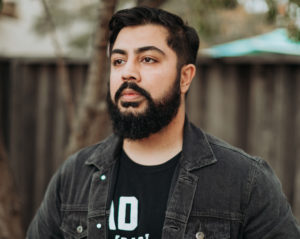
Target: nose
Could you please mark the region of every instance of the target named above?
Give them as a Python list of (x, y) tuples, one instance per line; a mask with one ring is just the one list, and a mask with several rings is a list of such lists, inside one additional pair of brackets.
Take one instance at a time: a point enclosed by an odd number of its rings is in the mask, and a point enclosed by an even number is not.
[(140, 75), (139, 69), (137, 65), (133, 62), (128, 60), (124, 66), (123, 68), (122, 75), (122, 80), (125, 81), (135, 81), (139, 82), (141, 78)]

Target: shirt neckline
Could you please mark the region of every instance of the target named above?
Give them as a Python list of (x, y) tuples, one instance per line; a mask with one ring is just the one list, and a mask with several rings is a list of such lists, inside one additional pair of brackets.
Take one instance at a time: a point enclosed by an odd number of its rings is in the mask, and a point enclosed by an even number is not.
[(122, 150), (121, 155), (121, 165), (123, 164), (125, 167), (130, 168), (137, 171), (148, 172), (152, 173), (153, 172), (158, 172), (172, 168), (176, 165), (180, 157), (181, 157), (182, 151), (181, 151), (173, 157), (164, 163), (163, 164), (155, 165), (145, 165), (139, 164), (135, 162), (131, 159), (129, 157), (124, 150)]

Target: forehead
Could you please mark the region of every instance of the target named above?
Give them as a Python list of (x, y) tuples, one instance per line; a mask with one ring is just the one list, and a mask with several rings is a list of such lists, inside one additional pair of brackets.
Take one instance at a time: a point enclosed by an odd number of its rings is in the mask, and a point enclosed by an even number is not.
[(148, 25), (144, 25), (124, 27), (119, 33), (114, 44), (112, 49), (133, 49), (146, 46), (155, 46), (163, 49), (167, 49), (167, 48), (171, 49), (167, 44), (167, 39), (169, 35), (168, 31), (165, 27), (158, 25), (150, 24), (146, 24)]

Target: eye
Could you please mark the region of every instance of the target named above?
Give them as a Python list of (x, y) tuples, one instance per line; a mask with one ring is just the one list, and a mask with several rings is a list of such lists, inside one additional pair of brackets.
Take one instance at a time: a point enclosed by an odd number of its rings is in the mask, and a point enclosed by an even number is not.
[(143, 58), (142, 62), (149, 63), (154, 63), (158, 61), (150, 57), (146, 57), (144, 58)]
[(113, 66), (117, 66), (123, 64), (124, 64), (125, 61), (122, 59), (114, 59), (116, 60), (112, 60), (112, 62)]

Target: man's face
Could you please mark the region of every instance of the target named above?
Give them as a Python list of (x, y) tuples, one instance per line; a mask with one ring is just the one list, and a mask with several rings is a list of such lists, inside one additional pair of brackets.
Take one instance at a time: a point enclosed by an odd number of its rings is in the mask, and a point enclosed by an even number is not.
[(137, 139), (146, 137), (158, 131), (169, 123), (176, 114), (180, 103), (180, 72), (177, 71), (177, 58), (176, 54), (167, 44), (168, 31), (164, 27), (156, 25), (144, 25), (140, 26), (126, 27), (120, 31), (112, 49), (111, 58), (111, 63), (110, 80), (108, 96), (108, 105), (113, 122), (115, 131), (126, 138)]
[[(123, 28), (119, 33), (112, 49), (111, 60), (110, 83), (110, 93), (114, 101), (122, 112), (127, 112), (140, 113), (146, 110), (147, 104), (147, 99), (136, 91), (130, 90), (125, 90), (122, 92), (118, 102), (115, 102), (115, 94), (122, 84), (127, 81), (136, 83), (140, 87), (149, 92), (154, 101), (157, 101), (163, 98), (174, 83), (177, 75), (177, 57), (175, 53), (167, 44), (168, 31), (162, 26), (148, 24), (147, 25), (128, 27)], [(134, 102), (140, 105), (137, 107), (123, 107), (121, 102)]]

